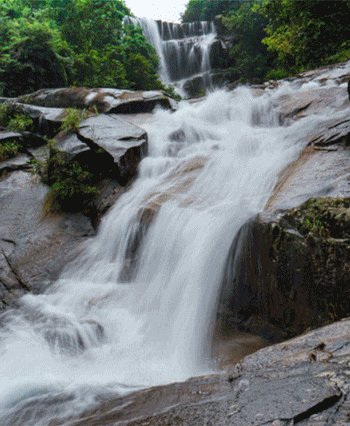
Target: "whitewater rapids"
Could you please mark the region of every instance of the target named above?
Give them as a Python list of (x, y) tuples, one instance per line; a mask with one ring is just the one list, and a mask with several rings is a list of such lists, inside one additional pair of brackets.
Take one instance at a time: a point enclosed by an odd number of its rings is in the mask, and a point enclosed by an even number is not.
[[(210, 359), (211, 341), (224, 265), (229, 248), (237, 231), (246, 220), (263, 209), (283, 168), (298, 157), (303, 147), (298, 141), (303, 131), (303, 119), (288, 127), (280, 125), (271, 102), (282, 90), (255, 97), (248, 88), (240, 88), (233, 93), (217, 91), (198, 103), (182, 102), (175, 113), (158, 109), (145, 127), (149, 136), (149, 156), (142, 161), (139, 168), (139, 177), (130, 190), (121, 197), (102, 221), (97, 236), (91, 239), (85, 250), (63, 273), (60, 280), (45, 294), (23, 296), (20, 310), (5, 313), (0, 336), (0, 425), (44, 426), (54, 419), (78, 413), (111, 395), (124, 394), (140, 388), (169, 383), (215, 371)], [(120, 280), (130, 245), (139, 229), (140, 211), (157, 203), (157, 209), (141, 243), (136, 269), (129, 280)], [(191, 169), (191, 179), (186, 180), (186, 165), (200, 162), (200, 166)]]

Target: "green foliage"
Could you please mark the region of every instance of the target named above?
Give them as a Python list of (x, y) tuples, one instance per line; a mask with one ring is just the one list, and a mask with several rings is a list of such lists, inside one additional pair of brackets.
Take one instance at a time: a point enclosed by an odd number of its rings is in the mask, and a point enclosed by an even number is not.
[(74, 86), (101, 87), (113, 87), (129, 89), (161, 89), (161, 83), (157, 75), (158, 59), (153, 47), (148, 44), (140, 28), (125, 28), (122, 22), (124, 16), (131, 13), (122, 0), (41, 0), (37, 2), (33, 0), (1, 0), (0, 5), (0, 95), (12, 97), (31, 92), (41, 88)]
[(3, 103), (5, 104), (0, 105), (0, 126), (5, 127), (9, 130), (20, 132), (27, 131), (33, 131), (33, 120), (28, 116), (17, 114), (11, 108), (9, 104)]
[(212, 21), (216, 15), (227, 14), (229, 11), (238, 9), (244, 2), (244, 0), (228, 0), (224, 1), (220, 0), (189, 0), (185, 12), (181, 15), (181, 19), (183, 23), (187, 22), (202, 21)]
[(181, 95), (177, 94), (173, 85), (170, 84), (163, 89), (166, 93), (168, 96), (177, 101), (181, 101), (182, 99)]
[(273, 69), (267, 72), (266, 77), (267, 80), (278, 80), (286, 78), (290, 76), (291, 74), (292, 73), (284, 68), (276, 68), (278, 69)]
[(10, 118), (9, 115), (9, 105), (5, 103), (0, 105), (0, 126), (5, 127), (7, 127)]
[(22, 147), (20, 143), (13, 141), (7, 141), (9, 142), (0, 143), (0, 161), (4, 161), (14, 157), (18, 155)]
[(257, 12), (256, 9), (260, 2), (247, 1), (237, 10), (232, 12), (225, 18), (223, 18), (223, 23), (231, 33), (236, 35), (238, 39), (230, 53), (234, 61), (233, 69), (238, 78), (242, 80), (261, 81), (264, 79), (267, 72), (272, 69), (275, 64), (275, 55), (268, 52), (266, 47), (262, 42), (266, 34), (264, 30), (268, 22), (266, 18)]
[(94, 185), (95, 179), (92, 173), (87, 170), (76, 161), (72, 161), (69, 155), (55, 147), (54, 141), (49, 141), (48, 146), (49, 154), (46, 160), (42, 161), (36, 159), (32, 160), (33, 172), (39, 175), (42, 183), (49, 185), (50, 189), (44, 202), (43, 209), (45, 214), (61, 211), (80, 211), (88, 207), (98, 188)]
[(78, 129), (80, 122), (84, 120), (88, 117), (88, 112), (84, 109), (68, 108), (66, 111), (66, 116), (60, 127), (61, 130), (69, 132)]
[(16, 114), (14, 118), (11, 118), (7, 126), (8, 129), (11, 130), (20, 132), (33, 130), (33, 121), (30, 117)]
[(32, 11), (19, 0), (14, 1), (4, 0), (0, 5), (0, 92), (5, 96), (15, 96), (42, 88), (55, 86), (61, 87), (67, 84), (67, 71), (73, 64), (71, 51), (57, 30), (41, 11)]
[(276, 51), (282, 64), (291, 68), (319, 66), (328, 58), (336, 54), (344, 43), (348, 41), (348, 22), (350, 15), (350, 2), (346, 0), (327, 1), (287, 0), (267, 0), (262, 3), (260, 10), (270, 21), (266, 29), (267, 37), (263, 41), (271, 51)]

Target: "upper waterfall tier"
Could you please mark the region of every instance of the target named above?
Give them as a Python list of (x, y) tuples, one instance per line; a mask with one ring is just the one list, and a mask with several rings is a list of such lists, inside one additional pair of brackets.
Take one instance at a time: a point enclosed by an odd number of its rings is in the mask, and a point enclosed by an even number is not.
[(180, 24), (149, 20), (145, 18), (126, 17), (124, 21), (127, 24), (139, 25), (143, 30), (145, 36), (149, 43), (153, 45), (160, 59), (160, 77), (164, 83), (176, 82), (183, 81), (176, 85), (182, 87), (185, 82), (182, 80), (198, 76), (205, 85), (204, 89), (212, 84), (209, 73), (212, 67), (211, 62), (211, 49), (216, 40), (216, 34), (215, 27), (213, 22), (199, 22)]
[(215, 27), (213, 22), (201, 21), (190, 23), (178, 24), (165, 22), (158, 20), (157, 23), (160, 35), (163, 41), (172, 40), (177, 40), (186, 38), (191, 37), (198, 37), (215, 33)]

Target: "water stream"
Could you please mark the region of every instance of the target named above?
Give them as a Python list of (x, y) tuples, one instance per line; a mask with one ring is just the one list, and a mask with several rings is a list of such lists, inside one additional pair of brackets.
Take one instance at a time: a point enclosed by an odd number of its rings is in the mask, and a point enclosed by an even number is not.
[[(297, 142), (303, 132), (303, 119), (289, 127), (279, 127), (271, 102), (275, 95), (271, 93), (257, 98), (246, 87), (231, 93), (217, 91), (201, 102), (193, 104), (183, 101), (176, 113), (158, 109), (150, 123), (145, 126), (149, 136), (149, 156), (141, 162), (138, 179), (130, 190), (121, 197), (101, 223), (97, 236), (90, 240), (81, 256), (68, 266), (58, 282), (44, 295), (25, 295), (20, 310), (6, 313), (0, 337), (0, 425), (48, 426), (50, 420), (77, 413), (111, 395), (123, 394), (139, 388), (185, 380), (189, 377), (215, 371), (210, 356), (212, 334), (225, 259), (231, 243), (239, 227), (250, 217), (263, 209), (283, 168), (297, 157), (302, 147)], [(134, 263), (127, 274), (123, 273), (128, 262)]]
[(211, 78), (209, 73), (211, 69), (210, 56), (210, 49), (216, 37), (216, 31), (213, 22), (207, 22), (203, 21), (183, 24), (176, 24), (159, 21), (150, 20), (146, 18), (136, 18), (127, 16), (124, 20), (125, 24), (139, 25), (142, 29), (147, 41), (152, 44), (156, 51), (160, 61), (160, 66), (159, 73), (162, 80), (165, 84), (172, 83), (184, 94), (182, 87), (188, 78), (197, 77), (201, 79), (203, 88), (207, 88), (211, 87)]

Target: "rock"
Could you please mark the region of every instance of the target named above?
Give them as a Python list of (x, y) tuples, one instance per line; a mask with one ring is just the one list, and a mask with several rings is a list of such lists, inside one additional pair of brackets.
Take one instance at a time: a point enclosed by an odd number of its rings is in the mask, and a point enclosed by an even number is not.
[(7, 131), (0, 131), (0, 144), (2, 144), (8, 142), (21, 142), (22, 140), (22, 134), (18, 132), (9, 131), (5, 130)]
[(135, 92), (127, 90), (109, 89), (88, 89), (84, 87), (78, 88), (52, 89), (43, 89), (33, 93), (18, 98), (17, 101), (43, 107), (58, 108), (90, 108), (95, 106), (99, 113), (132, 113), (149, 112), (153, 110), (157, 105), (168, 109), (172, 109), (176, 103), (168, 98), (164, 91), (137, 91)]
[[(223, 285), (222, 300), (228, 310), (249, 319), (258, 312), (264, 317), (260, 324), (265, 324), (260, 331), (255, 320), (252, 329), (250, 322), (245, 320), (245, 330), (259, 335), (271, 341), (283, 340), (283, 333), (275, 335), (273, 330), (268, 331), (266, 321), (279, 328), (291, 337), (301, 333), (309, 326), (318, 326), (348, 315), (350, 311), (350, 295), (347, 284), (350, 279), (350, 200), (346, 199), (310, 199), (297, 208), (275, 214), (265, 213), (250, 221), (243, 226), (231, 246), (226, 265)], [(235, 276), (233, 277), (233, 265), (235, 265)]]
[(26, 154), (21, 154), (9, 160), (8, 160), (0, 162), (0, 177), (12, 172), (21, 170), (26, 171), (30, 170), (31, 168), (30, 164), (28, 163), (31, 157)]
[[(95, 233), (88, 218), (82, 214), (58, 215), (42, 218), (42, 201), (48, 189), (42, 185), (33, 185), (32, 176), (22, 171), (11, 173), (0, 180), (0, 309), (16, 305), (18, 297), (29, 291), (34, 293), (43, 292), (50, 283), (57, 279), (64, 266), (78, 254), (80, 244), (85, 238)], [(21, 284), (10, 269), (3, 256), (1, 250), (3, 250), (25, 285)]]
[[(82, 122), (77, 132), (78, 139), (83, 142), (94, 151), (101, 149), (105, 152), (108, 153), (112, 160), (111, 164), (114, 169), (115, 178), (122, 184), (126, 184), (135, 174), (139, 163), (146, 154), (148, 149), (146, 132), (142, 129), (134, 125), (128, 123), (116, 115), (101, 115), (87, 119)], [(105, 163), (104, 167), (108, 167)]]
[(322, 112), (327, 108), (330, 108), (334, 111), (340, 111), (348, 108), (347, 102), (345, 102), (345, 88), (341, 87), (327, 87), (323, 88), (315, 88), (312, 90), (299, 92), (299, 93), (291, 95), (283, 95), (280, 99), (276, 101), (277, 109), (281, 123), (285, 123), (287, 124), (290, 119), (296, 120), (306, 116), (307, 115), (316, 114)]
[(339, 425), (348, 424), (349, 403), (347, 397), (350, 386), (350, 372), (347, 366), (350, 354), (349, 320), (336, 323), (283, 343), (264, 348), (249, 356), (225, 373), (193, 378), (185, 382), (155, 387), (106, 401), (79, 416), (58, 420), (57, 425), (70, 423), (75, 426), (109, 425), (119, 422), (131, 426), (186, 425), (197, 426), (207, 424), (224, 426), (267, 425), (273, 426), (301, 424), (306, 425), (334, 424)]
[(9, 114), (16, 115), (14, 114), (29, 116), (33, 121), (33, 125), (35, 132), (41, 135), (45, 135), (49, 139), (53, 137), (59, 130), (61, 126), (65, 116), (65, 110), (62, 108), (47, 108), (42, 106), (38, 106), (25, 104), (18, 102), (14, 99), (0, 98), (0, 104), (5, 103), (9, 105)]

